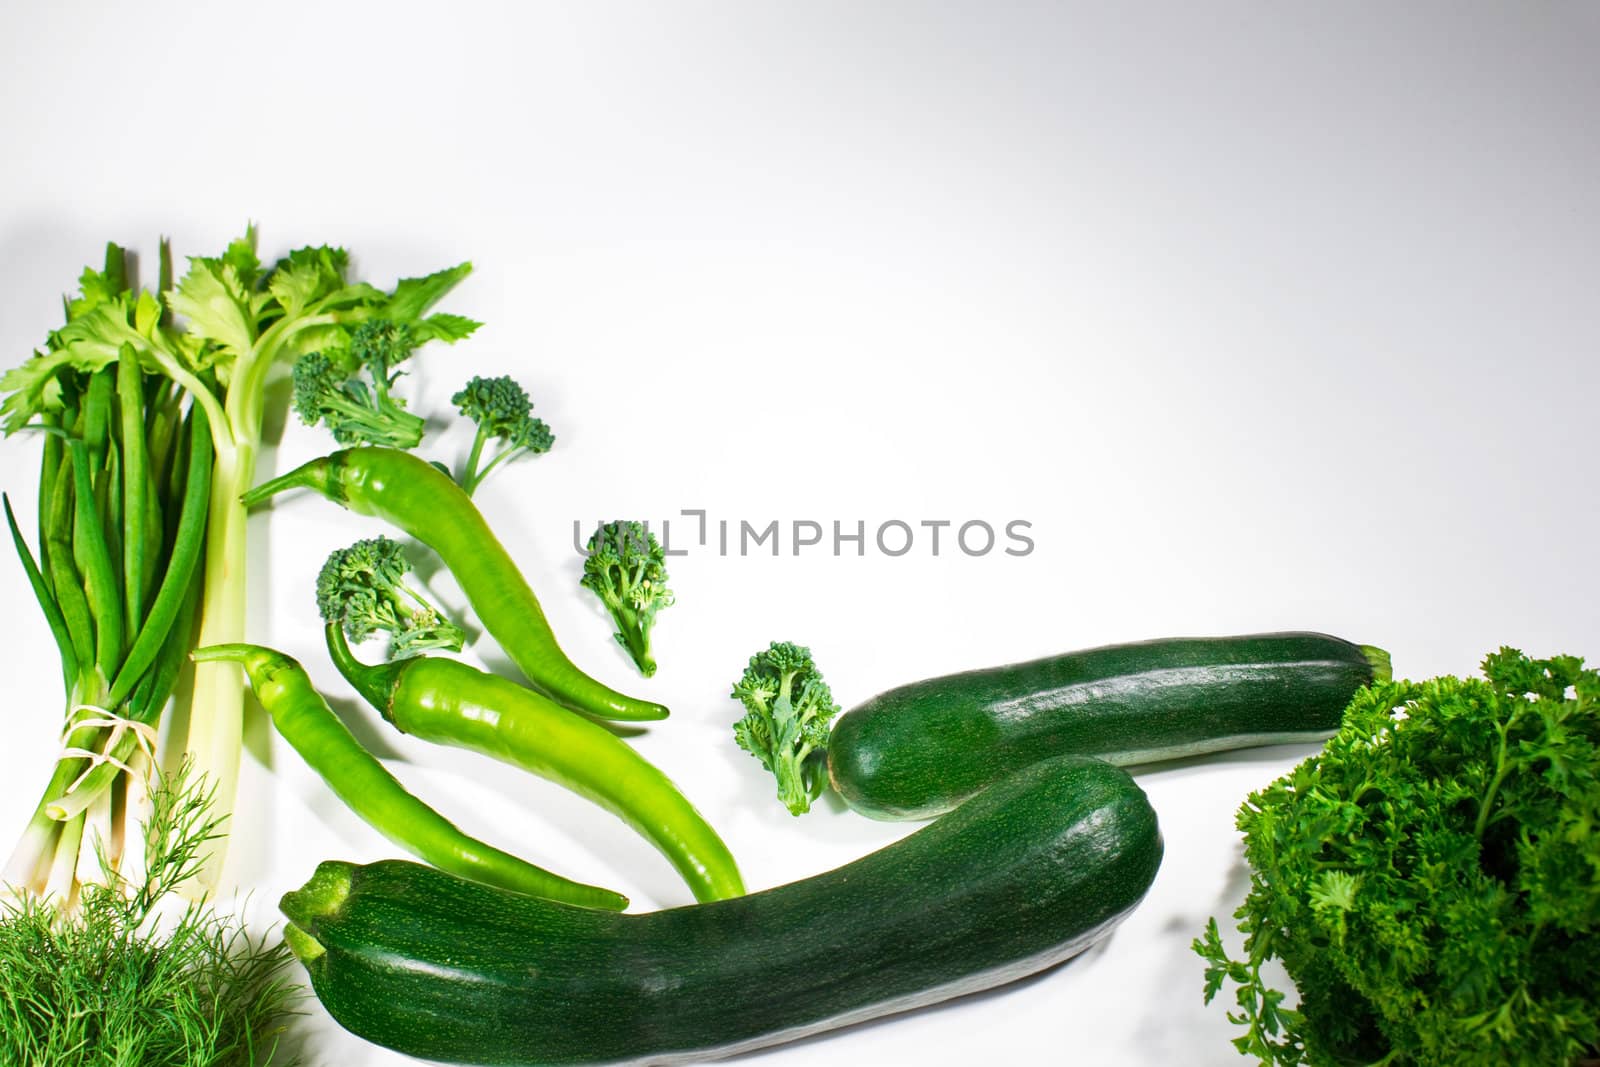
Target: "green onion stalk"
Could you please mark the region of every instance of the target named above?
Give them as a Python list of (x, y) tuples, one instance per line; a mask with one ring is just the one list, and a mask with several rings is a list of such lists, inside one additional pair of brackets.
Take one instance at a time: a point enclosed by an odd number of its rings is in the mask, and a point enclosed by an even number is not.
[[(0, 426), (7, 435), (31, 428), (43, 435), (37, 554), (30, 550), (6, 502), (12, 539), (60, 652), (67, 698), (63, 742), (43, 795), (3, 874), (9, 885), (70, 900), (84, 881), (95, 879), (101, 853), (114, 870), (138, 822), (144, 772), (156, 762), (155, 744), (189, 650), (246, 639), (246, 520), (239, 498), (254, 482), (268, 381), (275, 368), (315, 351), (343, 359), (360, 324), (387, 321), (403, 327), (412, 344), (466, 337), (478, 323), (429, 309), (471, 269), (469, 264), (398, 282), (391, 291), (347, 280), (348, 254), (327, 246), (299, 248), (266, 268), (257, 257), (254, 228), (216, 257), (194, 257), (176, 281), (167, 244), (162, 243), (157, 290), (140, 290), (128, 276), (125, 251), (109, 245), (103, 270), (85, 270), (77, 297), (67, 301), (67, 320), (30, 359), (0, 377)], [(227, 818), (237, 793), (245, 686), (237, 664), (210, 660), (193, 669), (186, 734), (166, 741), (182, 750), (211, 793), (215, 815)], [(221, 880), (223, 838), (212, 839), (196, 880), (207, 891)]]

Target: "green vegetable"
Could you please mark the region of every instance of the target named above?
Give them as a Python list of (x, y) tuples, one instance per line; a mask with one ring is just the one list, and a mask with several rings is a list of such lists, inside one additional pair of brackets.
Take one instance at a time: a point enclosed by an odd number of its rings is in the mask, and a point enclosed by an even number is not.
[[(1252, 873), (1250, 892), (1236, 915), (1245, 936), (1243, 959), (1231, 958), (1214, 919), (1194, 948), (1207, 960), (1205, 992), (1208, 1003), (1229, 982), (1237, 986), (1238, 1050), (1264, 1064), (1380, 1063), (1394, 1067), (1554, 1067), (1596, 1055), (1600, 1033), (1600, 779), (1600, 675), (1573, 656), (1536, 660), (1504, 648), (1482, 664), (1486, 678), (1377, 683), (1356, 694), (1338, 735), (1319, 753), (1247, 800), (1237, 816)], [(1294, 1009), (1261, 971), (1267, 959), (1280, 960), (1300, 993)]]
[(470, 749), (522, 768), (564, 786), (610, 810), (651, 842), (678, 870), (699, 901), (739, 896), (745, 890), (734, 859), (721, 839), (666, 776), (605, 727), (569, 712), (528, 688), (453, 660), (422, 656), (371, 666), (355, 660), (338, 625), (325, 626), (330, 656), (345, 678), (390, 722), (401, 731), (432, 742)]
[[(42, 384), (31, 427), (42, 431), (37, 555), (29, 548), (7, 497), (3, 504), (13, 544), (58, 649), (65, 691), (64, 744), (30, 820), (1, 877), (9, 886), (72, 903), (83, 873), (96, 870), (95, 841), (119, 842), (136, 837), (142, 814), (124, 769), (148, 766), (157, 727), (192, 637), (211, 480), (212, 442), (204, 411), (183, 406), (183, 396), (161, 378), (143, 375), (133, 349), (123, 346), (112, 361), (93, 371), (62, 365)], [(111, 244), (103, 272), (85, 271), (80, 297), (68, 303), (69, 329), (106, 303), (128, 299), (124, 251)], [(114, 844), (104, 856), (115, 871), (123, 851)], [(46, 361), (59, 352), (60, 333), (51, 336)]]
[[(325, 424), (338, 442), (347, 445), (367, 443), (409, 449), (419, 445), (426, 425), (422, 418), (404, 410), (404, 403), (388, 391), (400, 372), (390, 369), (410, 356), (413, 347), (410, 328), (387, 321), (364, 322), (352, 331), (349, 349), (308, 353), (295, 362), (293, 369), (294, 409), (306, 425)], [(371, 377), (371, 386), (356, 376), (363, 369)]]
[(343, 1025), (368, 1040), (426, 1059), (460, 1063), (553, 1065), (686, 1062), (724, 1056), (1013, 981), (1070, 957), (1107, 935), (1140, 902), (1156, 873), (1162, 848), (1154, 811), (1128, 774), (1103, 762), (1068, 757), (1035, 765), (992, 787), (948, 816), (871, 855), (824, 874), (737, 899), (636, 915), (599, 913), (472, 886), (415, 865), (323, 863), (304, 887), (282, 898), (289, 939), (325, 1008)]
[[(532, 402), (523, 387), (510, 377), (474, 377), (451, 398), (461, 415), (477, 424), (474, 441), (463, 469), (457, 480), (469, 497), (493, 469), (508, 460), (524, 454), (541, 454), (549, 451), (554, 444), (554, 436), (542, 419), (532, 416)], [(486, 448), (493, 449), (485, 463)]]
[(736, 744), (757, 758), (777, 779), (777, 796), (794, 816), (808, 812), (811, 801), (820, 795), (825, 779), (823, 754), (828, 741), (830, 720), (840, 711), (813, 660), (810, 649), (786, 642), (772, 642), (769, 648), (754, 655), (730, 695), (744, 704), (747, 713), (733, 725)]
[(570, 881), (472, 838), (409, 792), (367, 751), (329, 707), (298, 662), (283, 653), (253, 644), (202, 647), (192, 654), (196, 661), (228, 660), (242, 664), (264, 710), (269, 714), (277, 731), (355, 814), (396, 844), (442, 870), (481, 883), (585, 906), (621, 910), (628, 905), (625, 897), (609, 890)]
[(184, 1065), (188, 1067), (241, 1067), (271, 1063), (299, 992), (283, 973), (291, 956), (282, 943), (255, 938), (239, 925), (196, 902), (156, 919), (157, 906), (192, 877), (207, 844), (220, 832), (221, 819), (210, 814), (211, 796), (182, 769), (152, 789), (141, 845), (129, 865), (143, 868), (137, 879), (107, 871), (105, 881), (86, 880), (77, 909), (64, 913), (59, 903), (28, 895), (0, 905), (0, 1062), (21, 1067), (67, 1067), (71, 1065)]
[(599, 525), (588, 541), (584, 569), (580, 584), (594, 592), (604, 604), (618, 628), (615, 636), (644, 676), (653, 676), (657, 668), (650, 644), (651, 632), (657, 613), (674, 602), (673, 594), (666, 584), (665, 553), (656, 536), (643, 523), (619, 520)]
[(448, 475), (410, 453), (386, 448), (366, 447), (334, 452), (257, 487), (243, 497), (247, 506), (253, 506), (288, 488), (309, 488), (357, 513), (381, 518), (435, 550), (452, 573), (486, 629), (536, 688), (562, 705), (601, 718), (636, 721), (666, 718), (668, 711), (663, 705), (623, 695), (583, 673), (560, 648), (535, 594), (470, 498)]
[(430, 335), (428, 329), (400, 319), (380, 316), (362, 321), (350, 331), (349, 352), (354, 363), (370, 375), (378, 403), (390, 409), (404, 404), (391, 396), (390, 391), (401, 374), (396, 368), (411, 357), (418, 345)]
[[(390, 291), (347, 279), (349, 257), (344, 250), (325, 246), (296, 249), (269, 267), (258, 259), (254, 228), (216, 257), (191, 257), (186, 273), (172, 283), (164, 246), (159, 290), (136, 292), (120, 269), (86, 274), (83, 296), (72, 304), (68, 323), (50, 337), (48, 348), (0, 378), (5, 432), (12, 433), (29, 424), (50, 426), (73, 392), (72, 375), (91, 374), (123, 361), (134, 361), (147, 378), (142, 391), (157, 399), (181, 392), (204, 414), (214, 454), (204, 548), (203, 590), (199, 607), (200, 644), (234, 643), (242, 639), (245, 619), (246, 526), (241, 494), (251, 484), (261, 438), (267, 382), (275, 367), (311, 352), (361, 351), (379, 344), (377, 338), (356, 338), (361, 324), (381, 319), (407, 331), (411, 346), (435, 340), (452, 342), (471, 334), (477, 322), (429, 310), (472, 269), (466, 263), (420, 278), (401, 279)], [(230, 811), (237, 783), (243, 716), (243, 688), (237, 665), (216, 660), (195, 666), (185, 747), (217, 793), (218, 812)], [(99, 660), (104, 663), (118, 631), (104, 580), (90, 582), (103, 593), (93, 607)], [(83, 561), (116, 561), (115, 545), (108, 539), (104, 554), (90, 539), (82, 542)], [(151, 438), (168, 433), (174, 419), (151, 410)], [(207, 883), (214, 884), (221, 862), (219, 841), (214, 859), (202, 869)], [(62, 603), (62, 617), (69, 621), (83, 613)], [(92, 459), (99, 454), (93, 441), (86, 441)]]
[(381, 630), (391, 635), (390, 656), (405, 657), (431, 649), (461, 650), (466, 634), (405, 581), (411, 569), (399, 542), (380, 536), (360, 541), (331, 553), (318, 575), (316, 591), (317, 609), (325, 622), (339, 624), (352, 641), (362, 642)]
[(1383, 651), (1315, 633), (1281, 633), (1212, 638), (1178, 638), (1109, 646), (920, 681), (882, 693), (840, 717), (828, 742), (828, 772), (833, 785), (852, 809), (878, 819), (923, 818), (945, 811), (1016, 768), (1060, 752), (1091, 755), (1128, 765), (1260, 745), (1324, 740), (1337, 730), (1344, 707), (1360, 685), (1389, 677), (1389, 659)]

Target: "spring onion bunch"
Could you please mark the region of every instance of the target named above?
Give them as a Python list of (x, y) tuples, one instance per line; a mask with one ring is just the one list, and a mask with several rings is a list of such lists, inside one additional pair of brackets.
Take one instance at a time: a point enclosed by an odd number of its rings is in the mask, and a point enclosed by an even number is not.
[[(153, 740), (187, 652), (197, 644), (227, 644), (244, 639), (246, 526), (240, 496), (253, 483), (270, 375), (310, 352), (349, 352), (363, 323), (381, 321), (406, 332), (409, 345), (462, 339), (479, 325), (461, 316), (429, 312), (471, 269), (466, 263), (386, 289), (350, 280), (347, 252), (328, 246), (299, 248), (268, 267), (258, 259), (253, 227), (217, 257), (194, 257), (178, 278), (163, 244), (157, 289), (138, 289), (121, 248), (109, 246), (104, 269), (84, 272), (80, 294), (67, 302), (67, 320), (30, 359), (0, 377), (0, 427), (8, 434), (35, 428), (43, 434), (37, 545), (31, 551), (14, 518), (11, 533), (61, 656), (66, 693), (63, 745), (39, 804), (4, 874), (12, 886), (70, 896), (95, 865), (88, 860), (97, 841), (106, 844), (113, 867), (137, 814), (127, 802), (129, 774), (150, 759)], [(237, 664), (216, 660), (195, 665), (186, 737), (176, 738), (214, 791), (218, 817), (230, 814), (239, 773), (244, 685)], [(221, 873), (221, 842), (212, 842), (200, 883), (214, 887)]]

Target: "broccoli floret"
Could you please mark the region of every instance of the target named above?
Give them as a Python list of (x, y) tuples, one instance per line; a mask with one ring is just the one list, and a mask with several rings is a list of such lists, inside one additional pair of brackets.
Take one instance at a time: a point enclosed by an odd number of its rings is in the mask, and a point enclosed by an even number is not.
[(390, 634), (390, 659), (404, 658), (430, 649), (461, 650), (465, 633), (404, 581), (411, 568), (398, 542), (382, 536), (360, 541), (331, 553), (318, 575), (316, 595), (319, 613), (326, 622), (339, 624), (352, 642), (362, 642), (381, 630)]
[[(525, 453), (544, 454), (553, 446), (554, 436), (544, 421), (531, 415), (532, 403), (524, 388), (509, 376), (487, 378), (479, 376), (472, 379), (451, 398), (461, 414), (477, 424), (476, 436), (464, 468), (457, 481), (470, 496), (492, 469), (507, 460)], [(486, 450), (492, 446), (493, 454), (484, 462)]]
[(389, 400), (389, 392), (402, 373), (394, 369), (409, 358), (417, 346), (409, 325), (384, 319), (373, 319), (362, 323), (352, 330), (350, 340), (350, 354), (356, 365), (369, 373), (373, 380), (376, 393), (384, 400)]
[(424, 424), (423, 419), (400, 408), (397, 402), (380, 397), (361, 380), (352, 377), (337, 363), (321, 352), (313, 352), (301, 357), (293, 366), (294, 409), (306, 425), (325, 424), (338, 442), (344, 445), (377, 444), (406, 449), (414, 448), (421, 440)]
[[(409, 357), (414, 346), (408, 326), (375, 319), (353, 329), (348, 352), (312, 352), (300, 358), (293, 367), (294, 409), (308, 426), (324, 422), (340, 444), (375, 444), (406, 449), (416, 448), (423, 435), (425, 419), (404, 410), (404, 401), (389, 392), (400, 373), (392, 368)], [(371, 386), (356, 375), (363, 371), (371, 378)]]
[(734, 685), (731, 695), (742, 702), (748, 713), (733, 726), (737, 744), (757, 758), (777, 778), (778, 796), (792, 814), (797, 816), (809, 810), (811, 801), (820, 795), (826, 775), (822, 765), (832, 719), (840, 710), (816, 666), (809, 649), (789, 642), (773, 642), (769, 648), (752, 656), (742, 678)]
[(657, 668), (650, 646), (650, 633), (657, 613), (674, 602), (673, 594), (666, 586), (667, 576), (664, 564), (664, 550), (655, 536), (643, 523), (621, 520), (601, 524), (589, 538), (581, 584), (595, 592), (607, 608), (618, 628), (615, 638), (622, 645), (645, 676), (652, 676)]

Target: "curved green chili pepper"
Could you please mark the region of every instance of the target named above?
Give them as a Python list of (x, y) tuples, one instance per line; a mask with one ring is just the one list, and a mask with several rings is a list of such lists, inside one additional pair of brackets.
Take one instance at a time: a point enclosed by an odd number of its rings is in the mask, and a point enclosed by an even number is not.
[(665, 774), (602, 725), (568, 713), (543, 696), (516, 683), (450, 659), (420, 656), (372, 666), (355, 659), (338, 624), (325, 626), (329, 652), (341, 673), (387, 720), (403, 732), (433, 742), (470, 749), (523, 768), (586, 797), (620, 817), (658, 848), (681, 874), (699, 902), (742, 896), (745, 890), (735, 862), (723, 841)]
[(470, 837), (405, 789), (360, 743), (330, 709), (297, 660), (275, 650), (248, 644), (225, 644), (196, 649), (191, 655), (195, 661), (226, 660), (240, 663), (250, 679), (258, 699), (279, 732), (355, 814), (396, 844), (447, 873), (502, 888), (594, 908), (621, 910), (627, 906), (627, 898), (610, 890), (570, 881)]
[(535, 595), (468, 495), (452, 479), (428, 463), (404, 451), (374, 446), (338, 451), (305, 464), (246, 493), (241, 499), (248, 508), (287, 488), (310, 488), (356, 513), (384, 519), (436, 551), (457, 580), (482, 623), (535, 688), (567, 707), (605, 719), (637, 721), (664, 719), (669, 711), (660, 704), (623, 695), (583, 673), (561, 650)]

